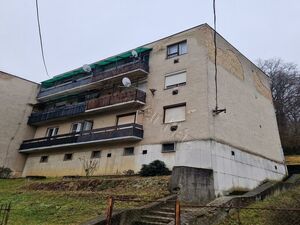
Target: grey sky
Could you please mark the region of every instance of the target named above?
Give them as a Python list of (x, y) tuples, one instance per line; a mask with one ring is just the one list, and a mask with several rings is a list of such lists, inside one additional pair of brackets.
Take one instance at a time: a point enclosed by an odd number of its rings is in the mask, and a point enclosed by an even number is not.
[[(53, 76), (81, 66), (127, 50), (203, 23), (213, 24), (212, 0), (109, 0), (39, 0), (41, 24), (47, 64), (50, 75)], [(299, 0), (217, 0), (218, 24), (218, 31), (222, 35), (238, 49), (249, 58), (254, 61), (258, 58), (280, 57), (287, 61), (296, 63), (300, 65), (300, 4)], [(35, 0), (0, 0), (0, 70), (39, 82), (48, 78), (44, 72), (39, 43), (35, 7)]]

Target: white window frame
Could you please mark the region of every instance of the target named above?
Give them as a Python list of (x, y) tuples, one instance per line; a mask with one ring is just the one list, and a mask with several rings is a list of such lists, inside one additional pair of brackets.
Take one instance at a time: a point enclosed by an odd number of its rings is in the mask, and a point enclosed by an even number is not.
[[(57, 135), (58, 133), (59, 127), (48, 127), (46, 131), (46, 137), (52, 137)], [(49, 131), (52, 130), (51, 132)]]
[[(182, 122), (186, 120), (186, 103), (180, 103), (180, 104), (165, 106), (164, 108), (164, 112), (163, 123), (167, 124), (172, 123)], [(167, 110), (173, 110), (171, 109), (182, 108), (180, 107), (184, 107), (184, 118), (180, 119), (175, 119), (171, 121), (170, 122), (168, 118), (166, 121), (167, 114)]]
[[(186, 70), (182, 70), (184, 71), (179, 71), (169, 74), (165, 75), (165, 82), (164, 86), (166, 86), (163, 88), (168, 89), (180, 86), (186, 85), (187, 75), (187, 74)], [(181, 75), (183, 74), (185, 75), (185, 79), (184, 77), (183, 81), (169, 85), (166, 84), (168, 83), (167, 80), (168, 78), (177, 76)]]
[[(172, 44), (168, 45), (167, 48), (167, 59), (170, 58), (176, 57), (182, 55), (187, 54), (188, 50), (187, 49), (187, 40), (185, 40)], [(177, 48), (177, 51), (173, 53), (169, 53), (169, 49), (173, 48), (173, 47)], [(183, 47), (181, 46), (185, 45), (185, 47), (184, 52), (181, 47)]]

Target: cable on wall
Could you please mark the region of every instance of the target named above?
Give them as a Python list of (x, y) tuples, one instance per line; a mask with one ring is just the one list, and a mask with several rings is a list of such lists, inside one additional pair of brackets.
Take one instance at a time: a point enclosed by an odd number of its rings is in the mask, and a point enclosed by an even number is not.
[(219, 109), (218, 104), (218, 76), (217, 59), (217, 23), (216, 6), (216, 0), (213, 0), (213, 5), (214, 23), (214, 34), (213, 38), (214, 44), (214, 59), (215, 83), (215, 108), (213, 111), (213, 115), (217, 115), (222, 112), (226, 113), (226, 108), (222, 109)]
[(48, 71), (45, 59), (44, 50), (42, 38), (41, 29), (39, 14), (38, 0), (36, 0), (36, 5), (35, 3), (36, 8), (37, 22), (38, 24), (39, 38), (41, 51), (43, 63), (45, 70), (46, 73), (48, 77), (50, 77)]

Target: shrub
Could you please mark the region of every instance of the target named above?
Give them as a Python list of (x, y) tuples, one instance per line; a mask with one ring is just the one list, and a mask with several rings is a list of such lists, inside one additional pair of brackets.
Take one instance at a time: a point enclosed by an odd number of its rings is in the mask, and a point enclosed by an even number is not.
[(123, 171), (123, 174), (129, 176), (131, 176), (135, 174), (134, 170), (128, 169), (130, 170), (127, 170)]
[(166, 166), (164, 162), (159, 160), (156, 160), (147, 165), (143, 164), (141, 169), (139, 173), (142, 176), (155, 176), (170, 175), (171, 173), (171, 172)]
[(0, 178), (7, 178), (5, 179), (10, 178), (12, 171), (10, 168), (2, 167), (0, 167)]

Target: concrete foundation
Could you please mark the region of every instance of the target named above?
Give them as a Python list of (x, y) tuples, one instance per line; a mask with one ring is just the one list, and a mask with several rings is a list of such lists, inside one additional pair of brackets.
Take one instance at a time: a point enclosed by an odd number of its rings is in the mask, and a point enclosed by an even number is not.
[(197, 204), (204, 204), (215, 198), (213, 173), (213, 170), (207, 169), (196, 168), (188, 167), (174, 167), (172, 173), (170, 185), (171, 190), (177, 192), (179, 195), (179, 201)]

